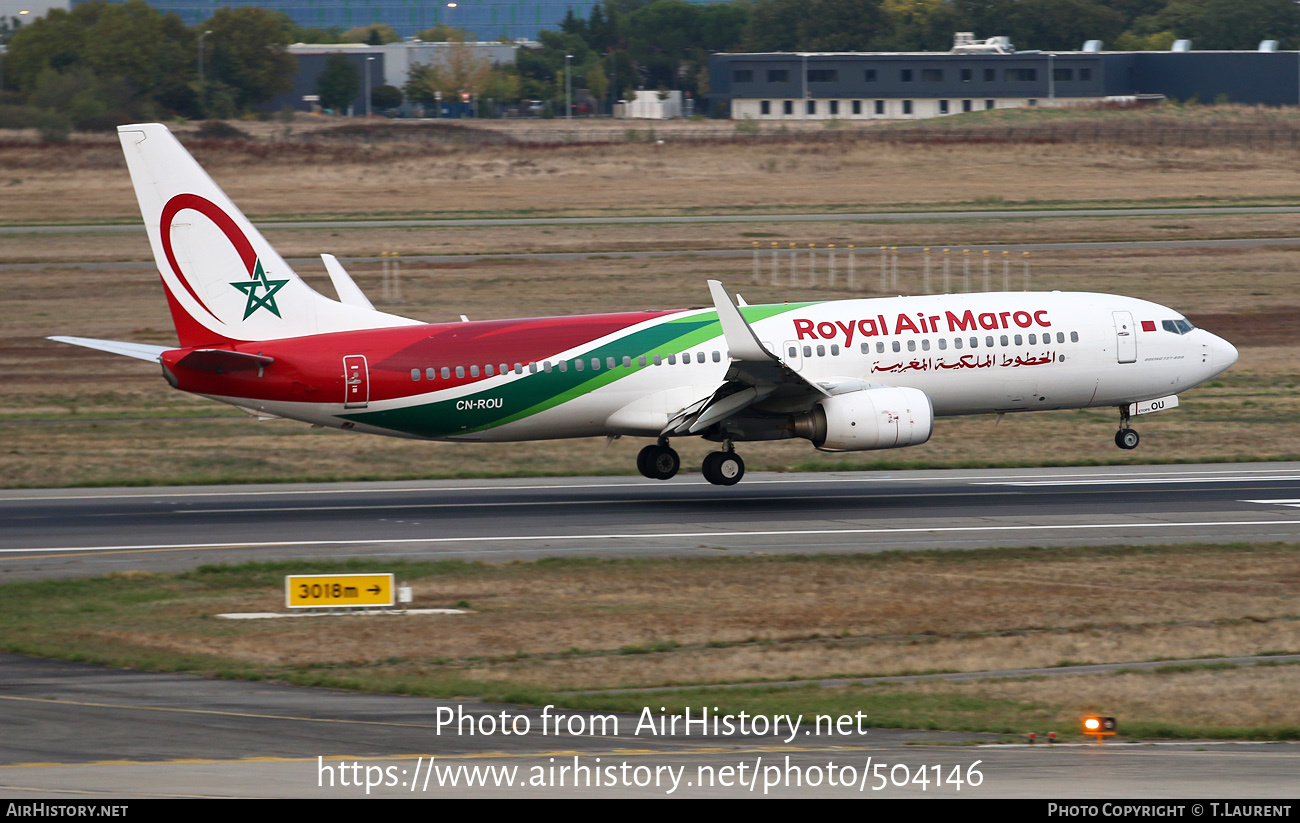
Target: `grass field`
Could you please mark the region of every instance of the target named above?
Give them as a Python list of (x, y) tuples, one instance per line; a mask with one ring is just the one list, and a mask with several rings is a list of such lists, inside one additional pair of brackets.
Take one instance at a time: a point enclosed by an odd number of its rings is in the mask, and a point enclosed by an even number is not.
[[(513, 444), (440, 444), (348, 435), (285, 421), (257, 422), (230, 408), (174, 391), (145, 363), (45, 341), (47, 334), (66, 334), (167, 344), (175, 340), (156, 275), (144, 269), (123, 271), (56, 269), (5, 272), (0, 279), (0, 367), (7, 375), (7, 390), (0, 399), (0, 486), (112, 485), (325, 479), (631, 473), (641, 441), (601, 439)], [(1122, 292), (1178, 307), (1199, 324), (1232, 340), (1242, 350), (1240, 363), (1211, 384), (1185, 393), (1180, 409), (1140, 420), (1143, 444), (1135, 453), (1120, 452), (1111, 440), (1117, 417), (1111, 408), (1008, 416), (995, 427), (991, 416), (940, 419), (930, 443), (905, 450), (844, 455), (819, 454), (802, 441), (742, 446), (750, 470), (1065, 464), (1286, 459), (1300, 454), (1300, 346), (1300, 320), (1291, 285), (1300, 255), (1294, 248), (1199, 251), (1051, 252), (1033, 259), (1033, 288)], [(650, 261), (616, 256), (576, 262), (489, 259), (465, 264), (404, 264), (403, 302), (391, 310), (430, 321), (453, 321), (463, 312), (474, 319), (697, 305), (707, 300), (703, 280), (714, 276), (755, 304), (811, 295), (829, 298), (878, 294), (878, 270), (862, 277), (863, 290), (822, 287), (771, 285), (767, 271), (755, 286), (750, 259), (703, 259), (687, 255)], [(899, 261), (904, 290), (921, 290), (920, 254)], [(695, 467), (709, 449), (706, 443), (683, 438), (676, 441), (687, 467)], [(380, 294), (378, 265), (354, 266), (358, 282), (374, 296)], [(322, 271), (304, 270), (313, 285), (330, 293)], [(977, 289), (983, 274), (977, 263), (973, 269)]]
[[(437, 696), (477, 695), (596, 708), (645, 705), (646, 695), (552, 696), (557, 691), (835, 677), (1300, 652), (1300, 546), (1274, 545), (999, 550), (800, 557), (724, 557), (702, 560), (554, 560), (496, 565), (457, 562), (364, 564), (367, 571), (392, 571), (415, 588), (416, 606), (470, 608), (460, 616), (348, 617), (279, 621), (224, 621), (214, 613), (281, 610), (284, 573), (357, 569), (360, 563), (297, 562), (201, 568), (181, 575), (120, 574), (94, 580), (11, 584), (0, 587), (0, 648), (133, 667)], [(1126, 730), (1157, 729), (1164, 735), (1294, 737), (1300, 734), (1294, 667), (1171, 667), (1151, 673), (837, 689), (700, 691), (664, 696), (675, 704), (746, 706), (757, 700), (820, 711), (849, 702), (870, 713), (876, 725), (1000, 731), (1073, 731), (1079, 712), (1123, 713)]]
[[(265, 216), (486, 213), (585, 214), (983, 206), (1295, 202), (1300, 165), (1293, 151), (1231, 148), (1170, 150), (1147, 146), (1050, 144), (882, 145), (873, 143), (532, 146), (285, 140), (282, 125), (246, 124), (256, 141), (195, 143), (196, 154), (251, 214)], [(30, 486), (630, 472), (638, 441), (582, 441), (509, 445), (419, 444), (317, 431), (289, 422), (256, 423), (225, 407), (174, 392), (146, 364), (51, 343), (44, 336), (63, 333), (164, 344), (175, 340), (143, 234), (0, 235), (3, 262), (140, 261), (140, 268), (102, 271), (55, 267), (0, 274), (0, 361), (7, 387), (0, 399), (0, 486)], [(941, 248), (997, 242), (1293, 235), (1290, 215), (917, 222), (905, 224), (742, 224), (424, 229), (276, 230), (269, 235), (286, 255), (468, 252), (484, 256), (473, 263), (403, 265), (403, 302), (391, 310), (430, 321), (698, 305), (706, 300), (703, 280), (715, 276), (753, 303), (879, 294), (877, 244), (932, 244), (932, 288), (942, 284)], [(1007, 417), (995, 428), (990, 418), (940, 419), (931, 443), (904, 451), (845, 456), (820, 455), (801, 442), (745, 446), (752, 470), (1288, 458), (1300, 454), (1297, 396), (1300, 319), (1294, 287), (1300, 249), (1275, 247), (1250, 249), (1048, 252), (1032, 256), (1032, 288), (1124, 293), (1173, 306), (1240, 346), (1241, 361), (1218, 381), (1185, 394), (1182, 409), (1142, 420), (1143, 446), (1132, 454), (1113, 449), (1111, 409)], [(101, 135), (61, 147), (14, 140), (0, 146), (0, 222), (139, 221), (117, 142)], [(1007, 112), (999, 120), (1098, 118), (1191, 128), (1228, 121), (1271, 126), (1281, 115), (1200, 107), (1153, 115), (1129, 112)], [(872, 246), (856, 255), (858, 290), (846, 289), (847, 261), (840, 256), (838, 288), (828, 288), (824, 258), (815, 287), (804, 262), (792, 283), (785, 251), (773, 284), (769, 249), (772, 242)], [(755, 241), (765, 246), (757, 285), (750, 258), (692, 258), (690, 248), (745, 247)], [(509, 260), (500, 255), (518, 251), (610, 252), (581, 262)], [(902, 256), (900, 291), (922, 292), (922, 257)], [(379, 295), (379, 264), (354, 264), (354, 275), (371, 296)], [(622, 254), (643, 249), (683, 249), (678, 257), (640, 261)], [(688, 468), (706, 452), (705, 444), (679, 440)], [(302, 273), (325, 293), (331, 292), (318, 263)], [(950, 263), (953, 288), (964, 288), (961, 263)], [(983, 288), (980, 259), (972, 264), (972, 288)], [(995, 256), (991, 284), (1002, 286)], [(317, 124), (294, 124), (299, 137)], [(1017, 260), (1010, 283), (1022, 283)]]
[[(645, 706), (645, 695), (552, 695), (557, 691), (696, 684), (700, 689), (656, 697), (656, 705), (869, 713), (877, 726), (1071, 734), (1085, 710), (1118, 714), (1128, 735), (1300, 738), (1294, 666), (1186, 667), (1102, 676), (796, 689), (706, 689), (727, 682), (1300, 652), (1300, 548), (1288, 544), (616, 561), (556, 560), (510, 564), (366, 564), (366, 571), (392, 570), (415, 585), (419, 606), (471, 605), (467, 616), (232, 622), (213, 619), (215, 612), (279, 609), (284, 573), (352, 568), (326, 562), (199, 569), (182, 575), (120, 574), (103, 579), (0, 586), (0, 649), (126, 666), (430, 695), (471, 695), (607, 709)], [(886, 144), (860, 141), (674, 143), (685, 122), (660, 129), (667, 141), (583, 146), (308, 136), (318, 123), (244, 124), (256, 140), (193, 142), (194, 153), (245, 210), (259, 220), (391, 216), (682, 214), (1300, 203), (1300, 156), (1290, 149), (1061, 143)], [(0, 270), (0, 487), (562, 474), (631, 474), (640, 442), (591, 440), (495, 445), (442, 444), (347, 436), (284, 421), (256, 422), (231, 409), (170, 390), (151, 365), (45, 341), (58, 333), (166, 344), (175, 338), (143, 234), (0, 235), (0, 263), (35, 263), (39, 268)], [(708, 277), (755, 302), (879, 295), (879, 244), (960, 248), (988, 243), (1298, 236), (1291, 215), (1152, 217), (1071, 218), (850, 223), (392, 229), (292, 229), (267, 232), (284, 255), (476, 254), (470, 263), (403, 263), (402, 302), (383, 308), (432, 322), (704, 304)], [(1032, 288), (1116, 292), (1168, 304), (1239, 346), (1241, 361), (1217, 380), (1184, 394), (1179, 410), (1139, 420), (1143, 446), (1132, 454), (1113, 448), (1114, 409), (939, 419), (931, 442), (905, 451), (825, 456), (801, 441), (741, 447), (751, 471), (1291, 459), (1300, 455), (1300, 303), (1295, 287), (1300, 247), (1043, 252), (1032, 255)], [(110, 135), (45, 146), (12, 134), (0, 147), (0, 224), (139, 222), (119, 147)], [(1010, 112), (933, 124), (944, 129), (1022, 122), (1118, 122), (1164, 128), (1294, 126), (1294, 115), (1192, 107), (1161, 112)], [(792, 283), (785, 255), (773, 282), (770, 243), (859, 244), (855, 289), (800, 271)], [(751, 246), (765, 248), (757, 283), (750, 257), (704, 259), (692, 250)], [(921, 255), (902, 255), (900, 292), (923, 292)], [(515, 252), (584, 252), (598, 256), (578, 261), (508, 259)], [(378, 263), (349, 267), (372, 298), (380, 295)], [(679, 439), (685, 469), (698, 466), (706, 444)], [(318, 263), (301, 271), (320, 291), (332, 293)], [(640, 249), (682, 252), (652, 261), (625, 256)], [(113, 270), (59, 265), (125, 261)], [(933, 256), (932, 288), (941, 283), (941, 257)], [(983, 288), (983, 269), (976, 259), (972, 288)]]

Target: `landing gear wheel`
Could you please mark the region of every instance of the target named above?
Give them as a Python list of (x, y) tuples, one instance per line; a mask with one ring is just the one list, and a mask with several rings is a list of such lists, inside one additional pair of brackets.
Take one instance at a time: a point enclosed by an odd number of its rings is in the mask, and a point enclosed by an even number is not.
[(651, 479), (668, 480), (678, 472), (680, 465), (680, 459), (676, 451), (667, 445), (654, 444), (645, 447), (637, 454), (637, 470), (644, 476)]
[(707, 455), (703, 461), (702, 472), (706, 480), (715, 485), (733, 485), (739, 482), (744, 474), (744, 462), (739, 456), (731, 452), (714, 452)]
[(1140, 439), (1138, 433), (1132, 429), (1125, 428), (1118, 431), (1115, 436), (1115, 442), (1118, 447), (1125, 450), (1131, 450), (1137, 447)]
[(636, 465), (639, 472), (642, 476), (652, 479), (657, 479), (652, 467), (654, 458), (657, 454), (660, 447), (653, 444), (644, 447), (638, 454), (636, 460)]

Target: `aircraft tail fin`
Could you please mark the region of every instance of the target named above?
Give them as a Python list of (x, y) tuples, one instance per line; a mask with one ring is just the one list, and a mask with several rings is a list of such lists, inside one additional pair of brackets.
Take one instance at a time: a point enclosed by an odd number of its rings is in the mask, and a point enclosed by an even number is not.
[(137, 124), (118, 127), (119, 137), (182, 347), (189, 347), (302, 336), (322, 333), (416, 324), (413, 320), (329, 299), (310, 288), (289, 266), (163, 124)]

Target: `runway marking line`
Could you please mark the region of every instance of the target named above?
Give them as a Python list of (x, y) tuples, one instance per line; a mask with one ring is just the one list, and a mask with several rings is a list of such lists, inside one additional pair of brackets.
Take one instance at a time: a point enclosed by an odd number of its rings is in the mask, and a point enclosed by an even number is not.
[[(385, 488), (337, 488), (237, 491), (145, 492), (63, 495), (59, 494), (0, 497), (0, 502), (30, 502), (34, 500), (135, 499), (193, 497), (219, 497), (330, 494), (400, 494), (421, 492), (555, 490), (594, 488), (608, 488), (612, 485), (622, 488), (649, 488), (661, 487), (659, 483), (637, 480), (630, 482), (618, 477), (611, 477), (610, 482), (584, 484), (479, 485)], [(813, 478), (753, 478), (745, 485), (776, 484), (831, 483), (909, 482), (943, 480), (958, 482), (998, 482), (1009, 479), (1093, 478), (1113, 476), (1118, 477), (1132, 476), (1133, 472), (1107, 472), (1040, 474), (1006, 476), (972, 475), (949, 477), (900, 477), (895, 474), (874, 473), (866, 477), (848, 477), (831, 473)], [(1235, 469), (1198, 472), (1179, 470), (1146, 472), (1145, 475), (1198, 475), (1259, 474), (1278, 473), (1277, 469)], [(704, 481), (677, 481), (674, 486), (708, 486)]]
[(700, 539), (727, 537), (802, 536), (978, 532), (1006, 531), (1010, 532), (1125, 529), (1161, 529), (1195, 527), (1220, 527), (1300, 525), (1300, 520), (1248, 520), (1244, 521), (1184, 521), (1084, 524), (1009, 525), (886, 528), (792, 530), (622, 533), (584, 535), (534, 535), (439, 537), (240, 542), (216, 543), (14, 548), (0, 549), (0, 553), (58, 552), (47, 557), (66, 557), (69, 552), (95, 553), (254, 548), (283, 548), (321, 546), (401, 545), (491, 542), (617, 540)]
[[(427, 752), (406, 754), (353, 756), (349, 755), (320, 756), (324, 762), (377, 761), (399, 761), (421, 757), (441, 760), (506, 759), (576, 756), (586, 757), (625, 756), (629, 757), (675, 755), (710, 754), (852, 752), (885, 751), (892, 749), (892, 745), (861, 746), (849, 745), (800, 747), (794, 746), (775, 745), (738, 748), (728, 746), (652, 749), (635, 749), (615, 748), (604, 750), (577, 750), (573, 749), (530, 752), (487, 752), (432, 755)], [(255, 763), (317, 763), (318, 757), (292, 757), (258, 756), (224, 759), (181, 758), (147, 761), (110, 760), (75, 763), (36, 762), (0, 765), (0, 770), (7, 769), (124, 766), (199, 765)], [(911, 749), (928, 744), (909, 744)]]

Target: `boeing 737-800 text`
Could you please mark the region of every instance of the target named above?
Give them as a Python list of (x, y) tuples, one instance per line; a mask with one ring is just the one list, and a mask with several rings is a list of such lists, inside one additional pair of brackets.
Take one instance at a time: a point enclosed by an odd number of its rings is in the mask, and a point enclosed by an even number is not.
[(334, 257), (322, 255), (339, 299), (325, 298), (303, 282), (162, 124), (120, 126), (119, 135), (179, 339), (179, 348), (70, 337), (52, 339), (160, 363), (171, 386), (256, 412), (355, 432), (445, 441), (514, 441), (595, 436), (654, 438), (638, 455), (638, 470), (648, 478), (669, 479), (681, 464), (670, 438), (697, 435), (722, 445), (703, 461), (704, 477), (718, 485), (735, 484), (745, 472), (735, 442), (801, 438), (826, 451), (874, 450), (921, 444), (930, 438), (935, 416), (1111, 406), (1121, 413), (1116, 445), (1130, 450), (1139, 442), (1129, 415), (1177, 406), (1177, 394), (1222, 372), (1238, 358), (1233, 346), (1163, 306), (1127, 297), (1087, 293), (975, 293), (738, 306), (717, 281), (708, 281), (713, 307), (564, 317), (428, 324), (376, 310)]

